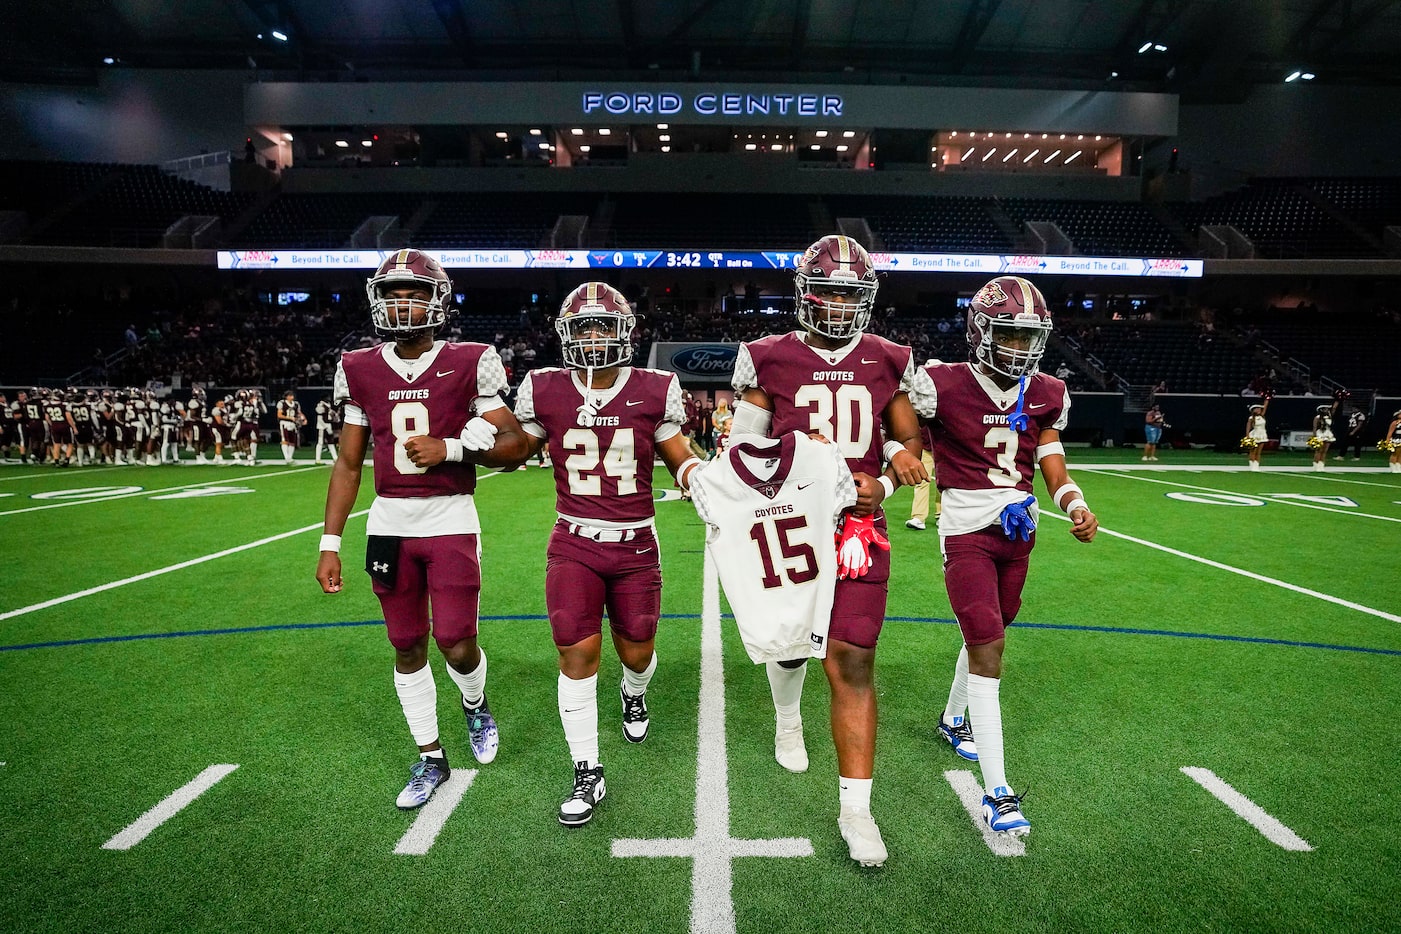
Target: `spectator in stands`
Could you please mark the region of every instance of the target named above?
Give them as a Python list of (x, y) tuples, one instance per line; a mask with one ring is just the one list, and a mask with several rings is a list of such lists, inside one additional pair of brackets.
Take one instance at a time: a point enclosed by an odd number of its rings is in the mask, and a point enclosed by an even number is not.
[(134, 323), (130, 323), (127, 327), (124, 333), (124, 339), (125, 345), (129, 348), (135, 348), (140, 342), (140, 337), (137, 331)]
[(1165, 422), (1165, 417), (1158, 404), (1154, 403), (1145, 414), (1145, 443), (1144, 452), (1141, 460), (1146, 462), (1150, 461), (1154, 462), (1158, 461), (1157, 448), (1162, 436), (1164, 427), (1168, 427)]
[(1368, 419), (1366, 413), (1359, 408), (1353, 407), (1347, 415), (1347, 433), (1342, 440), (1336, 460), (1342, 460), (1351, 447), (1354, 453), (1352, 459), (1359, 462), (1362, 451), (1363, 435)]

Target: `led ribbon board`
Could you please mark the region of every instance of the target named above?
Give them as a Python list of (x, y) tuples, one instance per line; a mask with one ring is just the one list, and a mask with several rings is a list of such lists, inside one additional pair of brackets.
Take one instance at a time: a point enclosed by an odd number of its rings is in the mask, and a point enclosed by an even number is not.
[[(519, 269), (523, 268), (606, 269), (662, 268), (679, 269), (793, 269), (804, 250), (772, 251), (624, 249), (598, 250), (423, 249), (448, 269)], [(877, 270), (905, 273), (954, 273), (1199, 278), (1203, 275), (1202, 259), (877, 252), (870, 254)], [(375, 269), (394, 250), (249, 250), (217, 252), (219, 269)]]

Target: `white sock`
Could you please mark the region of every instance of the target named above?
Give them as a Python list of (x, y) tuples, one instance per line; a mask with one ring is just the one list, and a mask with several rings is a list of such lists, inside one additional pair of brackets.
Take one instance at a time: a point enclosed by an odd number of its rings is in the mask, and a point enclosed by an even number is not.
[(424, 746), (436, 742), (439, 738), (439, 730), (436, 705), (436, 688), (430, 665), (426, 664), (419, 671), (406, 674), (395, 670), (394, 683), (407, 723), (417, 746)]
[(854, 807), (869, 811), (873, 779), (862, 779), (850, 778), (842, 776), (839, 780), (839, 802), (842, 808)]
[(290, 462), (293, 458), (293, 446), (284, 444), (280, 446), (285, 460)]
[(487, 659), (484, 652), (480, 652), (480, 661), (476, 668), (471, 672), (464, 674), (457, 671), (449, 664), (445, 663), (445, 667), (449, 675), (460, 689), (464, 703), (469, 707), (476, 708), (482, 703), (487, 673)]
[(647, 666), (640, 672), (635, 672), (625, 665), (622, 666), (622, 682), (628, 696), (636, 697), (644, 694), (657, 667), (657, 657), (654, 651)]
[(248, 455), (249, 462), (251, 463), (256, 460), (257, 444), (250, 442), (249, 446)]
[(327, 449), (329, 453), (330, 460), (334, 461), (338, 459), (338, 457), (335, 445), (327, 445)]
[(969, 675), (967, 646), (962, 644), (956, 663), (955, 671), (946, 707), (943, 713), (943, 721), (952, 726), (958, 726), (965, 715), (968, 705), (968, 679)]
[(421, 751), (420, 754), (421, 758), (427, 758), (446, 759), (445, 751), (441, 747), (435, 750)]
[(801, 696), (807, 667), (806, 663), (790, 669), (771, 661), (766, 664), (766, 672), (768, 677), (778, 725), (783, 728), (793, 728), (801, 718), (800, 710)]
[(596, 693), (597, 674), (581, 680), (570, 679), (561, 673), (558, 679), (558, 707), (572, 761), (587, 763), (587, 767), (592, 768), (598, 765), (599, 755), (598, 728), (598, 709)]
[(999, 693), (1000, 680), (969, 673), (968, 678), (968, 706), (974, 740), (977, 748), (985, 789), (989, 794), (999, 787), (1008, 787), (1005, 770), (1003, 738)]

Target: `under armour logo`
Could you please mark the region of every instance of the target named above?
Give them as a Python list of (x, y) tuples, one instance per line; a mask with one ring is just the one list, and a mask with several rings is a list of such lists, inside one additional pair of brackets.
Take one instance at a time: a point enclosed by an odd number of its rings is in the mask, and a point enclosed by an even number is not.
[(387, 573), (389, 569), (388, 563), (382, 562), (372, 562), (372, 569), (377, 572)]

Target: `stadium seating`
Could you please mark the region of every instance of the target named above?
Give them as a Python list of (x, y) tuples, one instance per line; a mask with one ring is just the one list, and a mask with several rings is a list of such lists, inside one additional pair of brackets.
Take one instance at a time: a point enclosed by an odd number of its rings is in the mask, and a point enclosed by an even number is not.
[(1053, 221), (1072, 241), (1077, 253), (1090, 256), (1121, 255), (1159, 257), (1173, 257), (1187, 255), (1187, 248), (1140, 202), (1028, 199), (1004, 199), (1001, 203), (1009, 216), (1019, 225), (1027, 221)]
[(368, 216), (398, 216), (403, 223), (412, 216), (425, 196), (417, 193), (285, 194), (279, 195), (238, 237), (238, 246), (244, 248), (335, 248), (345, 246), (351, 235)]
[[(433, 196), (434, 208), (414, 234), (413, 241), (424, 246), (446, 248), (463, 247), (531, 249), (545, 245), (558, 217), (563, 214), (592, 215), (598, 196), (569, 193), (453, 193)], [(568, 248), (574, 244), (560, 244)]]
[(806, 246), (821, 234), (814, 232), (807, 198), (800, 196), (764, 194), (714, 195), (646, 193), (617, 195), (608, 245), (669, 248), (798, 249)]
[(1173, 204), (1171, 208), (1189, 231), (1195, 231), (1202, 225), (1230, 224), (1252, 240), (1259, 258), (1305, 258), (1375, 257), (1379, 253), (1301, 192), (1293, 181), (1288, 179), (1263, 179), (1251, 182), (1246, 188), (1197, 203)]
[(1252, 322), (1263, 339), (1279, 348), (1285, 357), (1293, 357), (1308, 366), (1313, 380), (1326, 376), (1353, 389), (1379, 389), (1383, 395), (1401, 394), (1401, 369), (1397, 363), (1398, 350), (1401, 346), (1401, 321), (1395, 316), (1352, 315), (1320, 312), (1314, 309), (1303, 310), (1272, 309), (1267, 313), (1254, 316)]
[(833, 217), (864, 217), (890, 251), (1003, 253), (1014, 249), (1011, 240), (1000, 228), (989, 211), (992, 202), (988, 199), (953, 197), (828, 197), (825, 201)]

